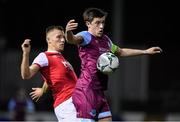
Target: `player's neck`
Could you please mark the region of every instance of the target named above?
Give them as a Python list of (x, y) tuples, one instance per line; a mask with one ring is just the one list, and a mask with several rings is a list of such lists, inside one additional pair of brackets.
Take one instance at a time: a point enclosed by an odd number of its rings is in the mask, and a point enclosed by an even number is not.
[(48, 48), (47, 52), (56, 52), (61, 53), (59, 51), (52, 49)]

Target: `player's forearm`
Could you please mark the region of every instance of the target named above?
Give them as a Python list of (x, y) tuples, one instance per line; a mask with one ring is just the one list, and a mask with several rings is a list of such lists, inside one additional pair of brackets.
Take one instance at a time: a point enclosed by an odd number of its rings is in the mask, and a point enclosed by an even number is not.
[(42, 87), (43, 93), (46, 93), (48, 89), (48, 86), (45, 80), (44, 83)]
[(29, 63), (29, 54), (27, 53), (23, 53), (22, 61), (21, 66), (21, 75), (22, 79), (29, 79), (30, 78), (30, 74)]
[(73, 33), (72, 31), (67, 31), (65, 34), (65, 36), (67, 43), (73, 44), (77, 44), (78, 42), (76, 37)]
[(122, 48), (124, 49), (120, 49), (119, 53), (120, 51), (120, 56), (124, 57), (129, 56), (135, 56), (147, 54), (147, 51), (145, 50), (134, 49)]

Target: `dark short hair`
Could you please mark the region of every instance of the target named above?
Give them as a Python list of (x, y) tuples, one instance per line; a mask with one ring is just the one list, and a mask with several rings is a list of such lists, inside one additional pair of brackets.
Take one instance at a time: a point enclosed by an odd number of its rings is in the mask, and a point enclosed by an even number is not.
[(46, 28), (46, 36), (47, 34), (48, 33), (53, 30), (55, 29), (59, 30), (64, 31), (64, 28), (61, 26), (53, 25)]
[(83, 18), (85, 22), (88, 21), (88, 22), (92, 22), (94, 18), (101, 18), (105, 16), (106, 17), (108, 13), (98, 8), (92, 8), (94, 7), (90, 8), (89, 8), (85, 10), (83, 14)]

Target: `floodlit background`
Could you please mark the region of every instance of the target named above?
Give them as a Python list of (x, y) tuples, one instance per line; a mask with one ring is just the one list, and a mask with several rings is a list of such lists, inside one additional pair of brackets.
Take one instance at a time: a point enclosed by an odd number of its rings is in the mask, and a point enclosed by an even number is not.
[[(85, 9), (89, 7), (98, 7), (108, 12), (108, 17), (106, 21), (105, 33), (111, 38), (113, 42), (121, 47), (137, 48), (144, 49), (153, 46), (159, 46), (163, 49), (163, 53), (159, 55), (134, 57), (120, 58), (120, 68), (113, 74), (109, 77), (109, 89), (107, 93), (113, 115), (113, 120), (121, 121), (122, 120), (130, 121), (135, 120), (139, 121), (150, 120), (162, 120), (166, 121), (171, 120), (180, 120), (179, 114), (180, 112), (180, 63), (180, 50), (178, 42), (180, 40), (179, 31), (180, 26), (179, 22), (179, 13), (180, 9), (177, 1), (147, 0), (88, 0), (84, 1), (74, 0), (26, 0), (22, 1), (16, 0), (0, 0), (0, 118), (3, 120), (7, 120), (11, 119), (11, 115), (9, 111), (8, 104), (10, 100), (15, 94), (18, 89), (24, 88), (27, 95), (30, 93), (32, 87), (41, 87), (43, 82), (39, 74), (31, 80), (22, 80), (20, 75), (21, 53), (22, 55), (21, 44), (26, 38), (31, 38), (32, 50), (30, 57), (30, 63), (36, 57), (39, 52), (46, 50), (45, 32), (45, 28), (50, 25), (62, 25), (64, 28), (66, 24), (70, 19), (75, 19), (79, 24), (79, 28), (73, 32), (76, 33), (82, 30), (87, 30), (83, 22), (82, 14)], [(33, 102), (34, 106), (33, 110), (28, 112), (25, 120), (56, 120), (52, 105), (53, 100), (49, 92), (41, 98), (39, 102)], [(78, 76), (79, 75), (80, 61), (78, 56), (77, 47), (66, 43), (65, 50), (63, 53), (66, 58), (73, 66)]]

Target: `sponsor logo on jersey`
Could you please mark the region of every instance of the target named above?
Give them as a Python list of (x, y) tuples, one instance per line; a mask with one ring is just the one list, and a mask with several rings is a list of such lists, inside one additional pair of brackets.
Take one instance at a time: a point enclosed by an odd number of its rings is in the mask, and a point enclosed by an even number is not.
[(68, 62), (66, 61), (62, 61), (62, 62), (65, 67), (71, 69), (69, 70), (73, 70), (73, 69), (72, 65)]

